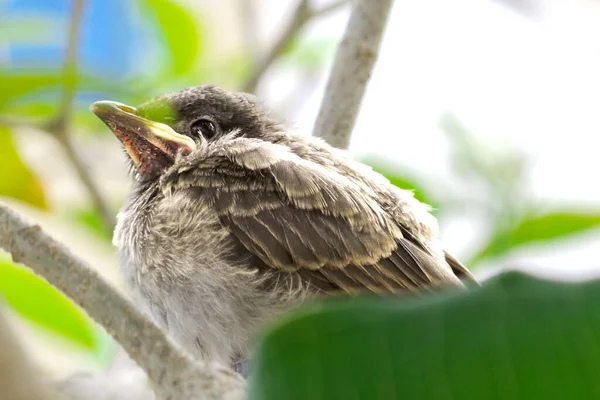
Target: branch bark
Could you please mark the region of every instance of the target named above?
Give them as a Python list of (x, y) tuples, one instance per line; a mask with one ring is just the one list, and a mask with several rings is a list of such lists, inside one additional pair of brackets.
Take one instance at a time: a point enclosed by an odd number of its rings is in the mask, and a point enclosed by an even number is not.
[(333, 146), (344, 149), (348, 147), (352, 131), (372, 69), (377, 58), (381, 40), (393, 0), (356, 0), (342, 40), (338, 47), (318, 116), (314, 127), (313, 134), (324, 139)]
[(138, 310), (132, 303), (106, 282), (84, 262), (75, 257), (62, 245), (49, 236), (38, 226), (27, 223), (16, 213), (0, 203), (0, 247), (10, 253), (14, 261), (26, 265), (64, 293), (85, 310), (89, 315), (106, 329), (109, 334), (122, 345), (129, 354), (146, 372), (151, 380), (156, 384), (159, 397), (167, 399), (235, 399), (243, 397), (244, 380), (233, 371), (217, 365), (198, 362), (194, 361), (170, 340), (162, 330)]
[(294, 41), (307, 23), (311, 19), (324, 16), (339, 9), (347, 4), (350, 0), (338, 0), (320, 9), (316, 9), (311, 6), (309, 0), (300, 0), (293, 14), (289, 24), (285, 28), (272, 46), (265, 54), (255, 65), (247, 80), (241, 90), (250, 93), (254, 93), (259, 84), (266, 72), (271, 66), (283, 53), (290, 43)]
[(0, 303), (0, 392), (3, 400), (55, 400), (58, 396), (40, 382), (36, 373), (34, 366), (32, 366), (13, 333), (5, 315), (2, 305)]
[(76, 89), (77, 47), (79, 35), (79, 29), (83, 8), (83, 0), (74, 0), (70, 18), (65, 59), (63, 69), (63, 90), (58, 115), (44, 128), (55, 136), (88, 192), (95, 207), (99, 211), (104, 225), (109, 231), (113, 230), (115, 223), (114, 217), (98, 186), (89, 173), (88, 168), (78, 154), (73, 145), (68, 125), (72, 110), (72, 104)]

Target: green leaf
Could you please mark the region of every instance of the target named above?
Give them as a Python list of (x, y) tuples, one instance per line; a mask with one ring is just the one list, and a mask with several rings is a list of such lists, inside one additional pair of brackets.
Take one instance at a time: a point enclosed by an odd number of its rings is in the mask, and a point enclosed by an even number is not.
[(43, 189), (37, 178), (22, 161), (15, 146), (12, 135), (7, 128), (0, 126), (0, 171), (4, 171), (0, 180), (0, 195), (17, 199), (40, 208), (46, 208), (46, 204)]
[(167, 51), (171, 62), (170, 70), (175, 75), (182, 75), (190, 71), (194, 65), (196, 58), (204, 49), (201, 40), (201, 33), (196, 21), (185, 8), (176, 1), (166, 0), (144, 0), (142, 3), (155, 19), (167, 47)]
[(57, 87), (61, 82), (62, 78), (60, 75), (52, 74), (8, 74), (4, 71), (0, 71), (0, 101), (0, 109), (7, 103), (19, 97), (39, 91), (39, 90)]
[(7, 261), (0, 260), (0, 293), (11, 307), (24, 317), (53, 331), (89, 349), (96, 349), (94, 326), (90, 319), (68, 299), (44, 280), (38, 277), (32, 272), (22, 267), (14, 265)]
[(409, 190), (413, 190), (415, 198), (424, 203), (431, 205), (434, 203), (426, 193), (424, 189), (420, 188), (415, 182), (406, 177), (389, 173), (380, 172), (394, 185), (402, 189)]
[(515, 228), (507, 232), (497, 232), (484, 249), (483, 249), (473, 258), (475, 263), (482, 260), (501, 256), (519, 247), (536, 243), (542, 243), (562, 239), (570, 235), (584, 232), (596, 228), (600, 227), (600, 212), (595, 212), (586, 213), (570, 211), (558, 211), (550, 213), (524, 218)]
[(416, 199), (426, 204), (433, 206), (439, 205), (426, 190), (411, 177), (407, 174), (400, 170), (400, 167), (392, 165), (388, 163), (377, 160), (371, 157), (366, 157), (362, 162), (372, 167), (374, 171), (378, 172), (384, 176), (394, 185), (402, 189), (408, 190), (412, 190)]
[(600, 348), (600, 281), (576, 284), (544, 281), (513, 272), (502, 275), (471, 291), (398, 298), (366, 298), (339, 300), (319, 304), (282, 319), (265, 334), (258, 347), (250, 379), (249, 398), (258, 400), (343, 399), (420, 399), (500, 400), (525, 399), (600, 399)]

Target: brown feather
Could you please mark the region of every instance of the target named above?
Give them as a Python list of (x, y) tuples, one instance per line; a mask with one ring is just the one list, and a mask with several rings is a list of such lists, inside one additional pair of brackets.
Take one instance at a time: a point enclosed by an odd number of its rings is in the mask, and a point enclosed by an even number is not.
[[(222, 223), (232, 234), (231, 240), (238, 241), (252, 254), (260, 258), (265, 267), (301, 274), (303, 280), (316, 282), (327, 291), (342, 290), (349, 294), (365, 290), (378, 293), (427, 288), (442, 282), (457, 284), (458, 280), (444, 261), (437, 259), (416, 237), (422, 228), (407, 226), (413, 216), (407, 213), (405, 205), (394, 203), (397, 191), (392, 190), (376, 193), (380, 188), (348, 165), (338, 164), (326, 167), (294, 153), (285, 145), (239, 138), (218, 149), (219, 168), (215, 169), (214, 162), (200, 163), (195, 170), (188, 171), (192, 178), (191, 191), (206, 202), (220, 215)], [(202, 172), (205, 167), (211, 171)]]
[(446, 252), (444, 252), (446, 261), (458, 278), (465, 281), (472, 283), (477, 283), (474, 277), (468, 269), (459, 261), (454, 257)]

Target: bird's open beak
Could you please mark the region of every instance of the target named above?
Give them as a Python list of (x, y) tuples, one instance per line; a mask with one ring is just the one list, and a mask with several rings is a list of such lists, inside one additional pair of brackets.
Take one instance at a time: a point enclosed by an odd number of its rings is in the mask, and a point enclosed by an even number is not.
[(100, 101), (92, 104), (90, 110), (104, 122), (113, 132), (121, 142), (136, 167), (141, 173), (150, 174), (161, 171), (172, 164), (178, 153), (188, 154), (197, 148), (195, 142), (190, 138), (174, 131), (170, 126), (141, 117), (135, 108), (120, 103), (109, 101)]

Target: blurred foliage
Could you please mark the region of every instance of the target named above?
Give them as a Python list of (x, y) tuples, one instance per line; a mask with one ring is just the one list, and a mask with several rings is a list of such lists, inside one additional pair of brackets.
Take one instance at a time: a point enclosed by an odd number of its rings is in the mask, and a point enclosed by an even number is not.
[(112, 234), (103, 223), (102, 218), (97, 209), (91, 208), (79, 209), (72, 209), (67, 217), (77, 222), (98, 238), (110, 242)]
[(197, 59), (197, 56), (204, 51), (203, 37), (198, 25), (199, 19), (191, 15), (188, 9), (176, 2), (168, 0), (142, 0), (141, 3), (144, 7), (152, 16), (155, 20), (157, 26), (162, 34), (166, 46), (164, 53), (165, 58), (168, 58), (170, 62), (169, 69), (166, 74), (176, 76), (188, 73), (193, 67)]
[(25, 95), (32, 96), (44, 89), (55, 89), (62, 83), (62, 78), (57, 74), (15, 74), (9, 71), (4, 71), (0, 70), (0, 86), (3, 90), (0, 90), (0, 110), (9, 102)]
[(467, 190), (462, 189), (467, 195), (459, 194), (453, 202), (458, 203), (470, 212), (481, 216), (487, 220), (486, 226), (490, 229), (487, 242), (479, 249), (473, 249), (471, 258), (464, 263), (474, 269), (483, 261), (488, 261), (502, 257), (513, 251), (532, 244), (547, 244), (589, 230), (600, 227), (600, 209), (587, 212), (575, 211), (587, 209), (576, 204), (544, 214), (536, 214), (531, 211), (549, 208), (546, 204), (529, 193), (528, 170), (527, 157), (515, 149), (503, 144), (484, 142), (471, 132), (454, 115), (445, 115), (441, 120), (441, 127), (447, 133), (450, 142), (452, 167), (454, 175), (463, 181)]
[(318, 39), (304, 40), (301, 38), (296, 38), (287, 45), (281, 57), (282, 62), (295, 68), (313, 71), (322, 69), (335, 51), (337, 40), (333, 39)]
[(600, 213), (578, 213), (571, 211), (561, 211), (553, 213), (522, 218), (515, 227), (505, 232), (495, 231), (494, 235), (482, 250), (473, 257), (472, 262), (476, 263), (484, 259), (495, 258), (502, 256), (509, 252), (530, 244), (541, 243), (545, 243), (564, 238), (571, 235), (581, 233), (596, 228), (600, 227)]
[(420, 179), (410, 176), (405, 171), (401, 171), (400, 167), (379, 160), (375, 157), (366, 157), (360, 161), (374, 168), (373, 170), (383, 175), (394, 185), (401, 189), (413, 191), (415, 198), (420, 201), (433, 207), (437, 205), (439, 200), (434, 200), (433, 194), (428, 191), (425, 186), (419, 184)]
[(98, 350), (94, 332), (95, 328), (93, 322), (76, 306), (60, 292), (29, 270), (12, 264), (5, 259), (0, 259), (0, 293), (11, 307), (24, 317), (90, 350)]
[(2, 179), (0, 179), (0, 196), (10, 197), (41, 208), (46, 208), (46, 203), (42, 187), (35, 176), (23, 162), (20, 157), (11, 134), (7, 128), (0, 126), (0, 171), (2, 171)]
[(513, 272), (494, 278), (478, 289), (406, 298), (401, 301), (388, 298), (362, 298), (344, 301), (334, 300), (308, 307), (278, 321), (264, 336), (257, 350), (250, 383), (250, 399), (329, 399), (459, 399), (463, 400), (476, 399), (592, 399), (600, 397), (600, 383), (596, 373), (600, 368), (600, 353), (597, 348), (600, 332), (600, 281), (578, 284), (572, 284), (544, 281)]
[(491, 222), (495, 225), (511, 224), (529, 210), (531, 195), (526, 191), (529, 186), (527, 179), (528, 170), (527, 159), (521, 152), (505, 143), (488, 142), (470, 131), (454, 115), (446, 115), (441, 118), (440, 126), (447, 135), (450, 145), (450, 160), (453, 173), (456, 178), (464, 182), (465, 187), (470, 188), (468, 195), (460, 198), (460, 202), (465, 202), (483, 214), (489, 215)]

